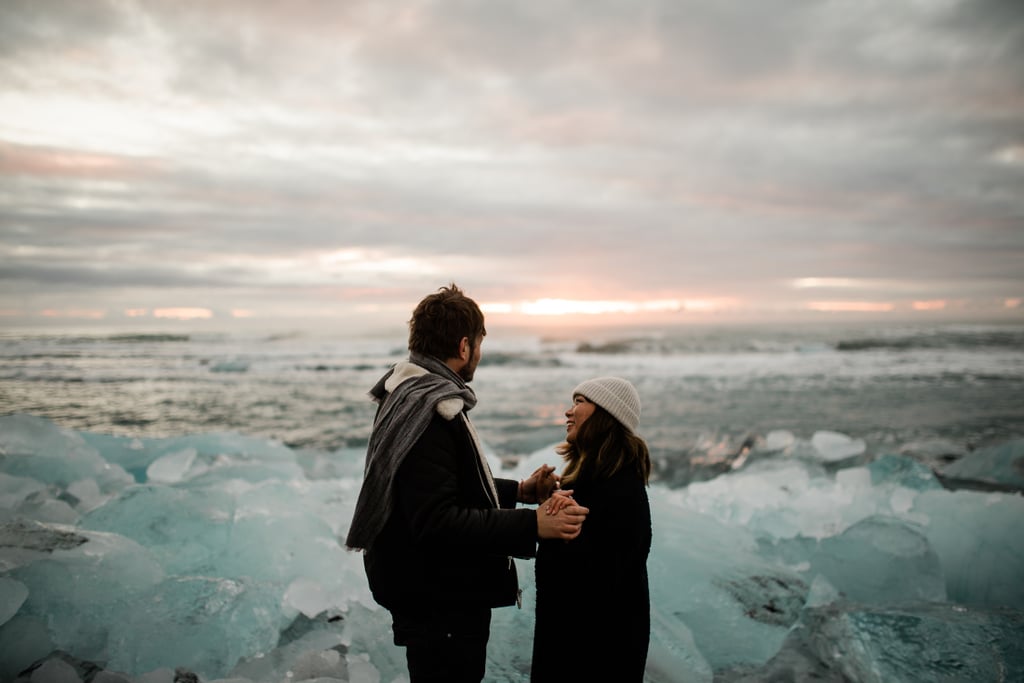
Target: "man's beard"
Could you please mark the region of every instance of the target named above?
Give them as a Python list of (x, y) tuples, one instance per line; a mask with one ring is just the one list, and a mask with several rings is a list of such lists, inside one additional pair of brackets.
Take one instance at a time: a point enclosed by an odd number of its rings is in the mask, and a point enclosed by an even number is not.
[(476, 357), (476, 348), (472, 346), (469, 350), (469, 361), (458, 371), (458, 375), (467, 383), (472, 381), (478, 364), (478, 360)]

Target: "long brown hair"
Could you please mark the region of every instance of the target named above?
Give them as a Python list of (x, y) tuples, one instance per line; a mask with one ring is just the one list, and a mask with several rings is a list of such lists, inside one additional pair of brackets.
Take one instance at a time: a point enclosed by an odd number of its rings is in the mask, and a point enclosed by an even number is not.
[(648, 448), (644, 440), (632, 432), (600, 406), (594, 403), (594, 412), (578, 427), (574, 440), (562, 443), (555, 450), (567, 463), (562, 475), (562, 485), (567, 486), (582, 476), (588, 478), (609, 478), (623, 468), (634, 468), (647, 484), (650, 475), (651, 463)]

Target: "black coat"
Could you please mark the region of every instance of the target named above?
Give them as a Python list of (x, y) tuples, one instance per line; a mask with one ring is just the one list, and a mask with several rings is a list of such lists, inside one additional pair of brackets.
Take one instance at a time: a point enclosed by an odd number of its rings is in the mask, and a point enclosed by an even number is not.
[[(538, 530), (533, 509), (497, 509), (493, 505), (471, 434), (459, 416), (449, 422), (435, 414), (428, 428), (407, 455), (396, 476), (393, 513), (363, 559), (374, 600), (391, 611), (410, 613), (505, 606), (515, 603), (520, 589), (512, 556), (534, 557)], [(495, 483), (502, 508), (515, 508), (518, 482), (496, 478)]]
[(614, 681), (618, 683), (643, 680), (650, 634), (650, 604), (646, 561), (651, 547), (652, 532), (650, 509), (645, 482), (637, 472), (621, 470), (611, 478), (599, 480), (581, 478), (566, 487), (574, 490), (574, 499), (590, 510), (579, 536), (571, 541), (544, 540), (540, 543), (536, 560), (536, 623), (531, 678), (533, 682)]

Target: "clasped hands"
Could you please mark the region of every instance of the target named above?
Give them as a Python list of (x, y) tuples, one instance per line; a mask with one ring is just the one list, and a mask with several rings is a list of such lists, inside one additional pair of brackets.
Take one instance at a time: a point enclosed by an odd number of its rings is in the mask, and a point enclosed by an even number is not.
[(572, 540), (580, 534), (584, 520), (589, 512), (588, 508), (578, 505), (572, 497), (572, 490), (560, 490), (560, 476), (554, 473), (554, 466), (542, 465), (526, 479), (520, 482), (518, 499), (522, 502), (540, 504), (536, 511), (538, 536), (543, 539), (553, 539)]

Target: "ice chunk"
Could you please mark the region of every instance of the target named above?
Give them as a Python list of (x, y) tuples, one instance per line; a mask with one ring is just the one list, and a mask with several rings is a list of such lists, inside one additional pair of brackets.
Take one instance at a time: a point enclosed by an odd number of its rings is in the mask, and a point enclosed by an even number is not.
[(12, 681), (22, 671), (54, 650), (56, 646), (51, 640), (47, 626), (47, 618), (19, 614), (0, 627), (0, 681)]
[(299, 464), (292, 462), (254, 462), (241, 460), (236, 456), (220, 455), (207, 465), (204, 461), (195, 463), (192, 470), (185, 475), (188, 479), (194, 479), (196, 485), (215, 486), (233, 481), (244, 481), (255, 483), (271, 480), (294, 480), (304, 478)]
[(29, 679), (30, 683), (82, 683), (82, 680), (73, 666), (59, 658), (49, 658), (32, 672)]
[(706, 482), (694, 483), (679, 493), (687, 507), (712, 516), (731, 525), (743, 525), (755, 533), (773, 538), (786, 538), (800, 535), (818, 538), (838, 533), (854, 522), (875, 512), (877, 507), (871, 498), (858, 498), (858, 490), (845, 488), (818, 471), (817, 466), (803, 461), (760, 461), (741, 471)]
[(194, 448), (188, 448), (164, 455), (155, 460), (146, 470), (147, 480), (162, 483), (171, 483), (181, 481), (189, 470), (198, 455)]
[(10, 578), (0, 577), (0, 625), (4, 624), (12, 618), (18, 611), (28, 595), (28, 590), (26, 586), (19, 581)]
[(79, 514), (68, 502), (53, 497), (52, 492), (48, 490), (32, 494), (16, 508), (14, 518), (26, 518), (40, 522), (69, 525), (74, 524), (79, 518)]
[(153, 484), (128, 486), (118, 497), (84, 516), (81, 522), (81, 528), (119, 533), (134, 540), (149, 549), (169, 574), (208, 574), (214, 571), (214, 559), (228, 543), (232, 522), (235, 512), (235, 498), (229, 492), (215, 489), (193, 490)]
[(871, 481), (874, 485), (894, 484), (914, 490), (929, 490), (942, 488), (941, 484), (935, 476), (931, 468), (911, 458), (889, 454), (883, 454), (867, 466), (870, 473)]
[(942, 469), (942, 476), (959, 480), (968, 480), (997, 485), (1002, 485), (1017, 491), (1024, 490), (1024, 439), (1019, 439), (991, 447), (978, 450), (953, 463)]
[(828, 462), (836, 462), (862, 454), (866, 448), (865, 442), (860, 439), (854, 439), (844, 434), (831, 431), (817, 431), (812, 435), (811, 443), (821, 460)]
[(1024, 657), (1017, 645), (1024, 620), (1020, 612), (1001, 610), (982, 611), (953, 605), (922, 603), (897, 607), (859, 605), (840, 601), (806, 609), (799, 622), (790, 632), (780, 652), (765, 666), (745, 674), (716, 676), (716, 680), (732, 683), (759, 683), (763, 681), (802, 681), (886, 683), (893, 681), (1019, 681), (1024, 673)]
[[(331, 651), (340, 656), (336, 661), (332, 655), (325, 655), (334, 663), (333, 670), (340, 672), (345, 665), (342, 653), (347, 650), (342, 640), (343, 618), (337, 615), (330, 617), (323, 615), (313, 620), (300, 615), (281, 635), (278, 646), (271, 651), (242, 659), (229, 673), (230, 677), (258, 681), (273, 681), (302, 680), (297, 677), (305, 666), (313, 665), (322, 653)], [(300, 664), (304, 659), (307, 664)]]
[(331, 649), (317, 651), (311, 650), (302, 653), (296, 660), (291, 669), (293, 680), (300, 681), (319, 678), (330, 678), (348, 681), (348, 669), (347, 662), (342, 654), (337, 650)]
[(1010, 606), (1024, 610), (1024, 535), (1021, 531), (1021, 522), (1024, 518), (1024, 497), (1014, 494), (935, 490), (922, 493), (915, 501), (912, 512), (922, 516), (924, 531), (941, 561), (950, 601), (991, 607)]
[[(343, 641), (349, 648), (348, 662), (351, 681), (405, 681), (408, 677), (405, 649), (394, 645), (390, 613), (371, 602), (368, 606), (354, 602), (350, 607), (344, 622)], [(524, 609), (493, 609), (491, 630), (492, 636), (488, 645), (487, 666), (488, 678), (496, 681), (523, 678), (522, 657), (528, 658), (532, 641), (532, 629), (523, 630), (520, 619), (528, 619), (532, 625), (533, 616), (524, 603)], [(524, 580), (520, 585), (527, 586), (531, 585)]]
[(781, 451), (790, 447), (795, 443), (796, 439), (793, 433), (787, 430), (772, 430), (765, 436), (764, 445), (764, 449), (768, 451)]
[(104, 495), (100, 490), (99, 486), (94, 479), (85, 479), (71, 483), (67, 488), (66, 493), (73, 499), (75, 509), (80, 512), (86, 512), (99, 506), (109, 499), (110, 496)]
[(159, 455), (148, 444), (161, 442), (162, 440), (156, 440), (88, 432), (81, 432), (84, 441), (101, 453), (108, 462), (119, 465), (132, 476), (136, 482), (142, 482), (146, 479), (145, 475), (146, 469)]
[(266, 481), (255, 485), (234, 480), (217, 484), (203, 478), (173, 487), (152, 484), (131, 486), (116, 499), (85, 516), (82, 527), (120, 533), (149, 548), (168, 573), (213, 575), (234, 578), (247, 577), (274, 582), (283, 588), (304, 577), (285, 594), (289, 607), (307, 612), (345, 605), (348, 600), (370, 600), (360, 555), (346, 552), (338, 540), (338, 530), (327, 525), (326, 518), (350, 520), (354, 497), (343, 506), (333, 500), (337, 491), (325, 483)]
[(220, 677), (232, 668), (243, 656), (272, 649), (277, 642), (279, 631), (286, 625), (279, 607), (280, 590), (272, 585), (245, 579), (230, 579), (192, 576), (169, 578), (138, 599), (133, 609), (109, 623), (109, 668), (129, 672), (149, 671), (157, 668), (181, 666), (184, 662), (203, 679)]
[(849, 599), (868, 604), (889, 604), (917, 600), (941, 602), (946, 600), (945, 580), (936, 554), (922, 530), (912, 523), (891, 517), (873, 516), (856, 523), (838, 536), (822, 539), (811, 561), (811, 575), (821, 574), (837, 589)]
[(700, 652), (689, 628), (680, 620), (663, 615), (660, 611), (654, 610), (652, 614), (651, 636), (646, 667), (645, 680), (668, 683), (677, 681), (691, 683), (713, 683), (713, 670)]
[[(234, 465), (263, 463), (279, 478), (293, 476), (296, 471), (294, 467), (288, 468), (287, 464), (295, 465), (296, 457), (291, 450), (277, 442), (228, 432), (214, 432), (161, 439), (139, 439), (86, 433), (82, 435), (85, 441), (99, 449), (110, 462), (119, 464), (133, 476), (136, 482), (141, 483), (147, 480), (147, 470), (152, 463), (165, 456), (192, 450), (196, 453), (195, 465), (202, 464), (208, 466), (229, 464)], [(281, 469), (273, 470), (272, 463), (283, 465)], [(198, 469), (191, 476), (198, 474)]]
[(76, 432), (58, 427), (50, 421), (35, 417), (15, 414), (0, 417), (0, 466), (0, 470), (15, 477), (27, 477), (46, 484), (50, 484), (65, 488), (73, 482), (83, 479), (95, 479), (103, 491), (118, 490), (133, 480), (121, 467), (109, 463)]
[(12, 476), (0, 471), (0, 509), (9, 510), (17, 509), (18, 505), (35, 493), (45, 491), (45, 485), (35, 479), (24, 477)]
[(930, 439), (923, 441), (916, 441), (905, 444), (899, 448), (900, 454), (929, 462), (953, 461), (964, 457), (968, 451), (964, 445), (944, 439)]
[(839, 668), (847, 680), (872, 682), (905, 681), (1001, 681), (1024, 680), (1024, 651), (1019, 647), (1024, 618), (1020, 611), (975, 609), (956, 605), (920, 603), (898, 607), (845, 605), (833, 605), (809, 611), (805, 619), (810, 628), (803, 633), (820, 661)]
[(805, 608), (824, 606), (835, 602), (841, 598), (839, 591), (825, 578), (819, 574), (812, 581), (805, 606)]
[(778, 651), (791, 624), (796, 621), (808, 588), (798, 574), (780, 565), (766, 561), (758, 555), (756, 539), (745, 529), (725, 525), (685, 507), (685, 498), (676, 492), (666, 495), (661, 491), (651, 499), (653, 517), (657, 522), (657, 539), (648, 562), (652, 591), (652, 623), (669, 630), (652, 638), (652, 642), (670, 637), (672, 622), (681, 622), (691, 632), (698, 651), (685, 658), (698, 663), (702, 657), (715, 671), (737, 665), (763, 664)]
[(28, 587), (28, 596), (17, 615), (47, 619), (49, 635), (58, 648), (86, 659), (102, 658), (106, 648), (106, 637), (109, 624), (120, 620), (133, 611), (138, 596), (163, 579), (164, 573), (146, 550), (129, 539), (113, 534), (28, 522), (14, 522), (0, 526), (0, 544), (5, 552), (17, 556), (17, 565), (7, 575)]
[(114, 672), (104, 670), (98, 672), (92, 679), (91, 683), (138, 683), (127, 676)]

